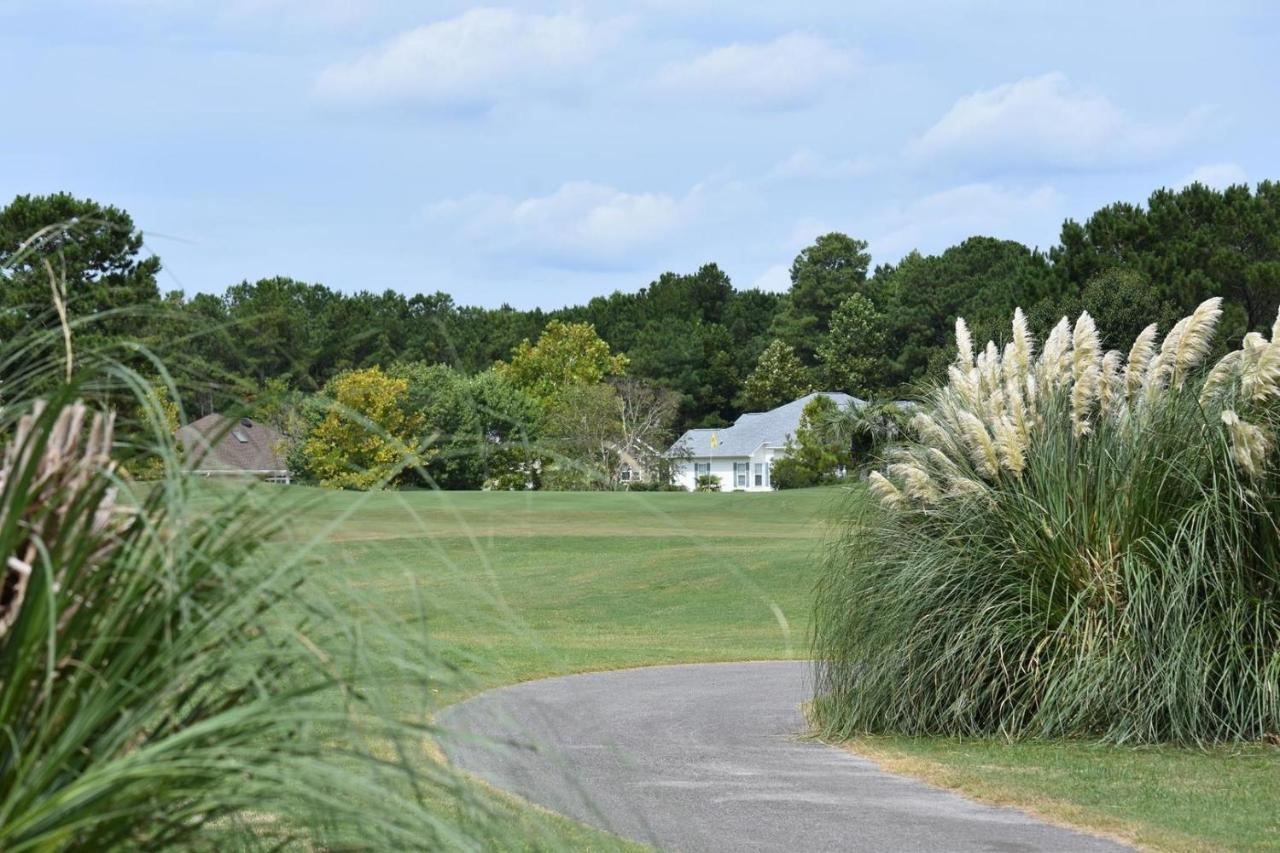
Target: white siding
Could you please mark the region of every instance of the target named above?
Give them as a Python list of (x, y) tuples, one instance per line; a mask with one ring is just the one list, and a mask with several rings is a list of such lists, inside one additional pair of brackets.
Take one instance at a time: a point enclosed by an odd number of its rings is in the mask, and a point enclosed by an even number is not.
[[(750, 456), (718, 457), (695, 457), (687, 462), (682, 463), (675, 475), (674, 482), (690, 490), (694, 489), (696, 485), (695, 466), (709, 465), (711, 474), (720, 478), (722, 491), (744, 490), (749, 491), (768, 491), (772, 489), (769, 467), (775, 457), (782, 454), (782, 449), (765, 445), (758, 449)], [(734, 463), (745, 463), (749, 466), (746, 486), (743, 490), (734, 483)], [(756, 464), (762, 465), (762, 483), (758, 487), (755, 483)]]

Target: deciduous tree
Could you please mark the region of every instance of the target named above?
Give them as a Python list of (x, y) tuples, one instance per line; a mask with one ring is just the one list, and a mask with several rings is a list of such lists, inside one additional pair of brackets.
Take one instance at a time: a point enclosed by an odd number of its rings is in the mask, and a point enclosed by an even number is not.
[(398, 481), (406, 468), (421, 464), (435, 453), (434, 449), (419, 449), (418, 442), (423, 420), (420, 414), (407, 410), (408, 379), (387, 376), (379, 367), (343, 372), (328, 382), (318, 402), (317, 417), (300, 449), (304, 468), (323, 485), (340, 488), (369, 489)]
[(623, 374), (628, 361), (625, 355), (611, 353), (609, 345), (600, 338), (593, 326), (587, 323), (564, 323), (554, 319), (549, 323), (535, 345), (526, 339), (515, 348), (509, 362), (499, 362), (494, 368), (518, 387), (545, 403), (549, 403), (559, 395), (578, 386), (593, 385), (610, 376)]

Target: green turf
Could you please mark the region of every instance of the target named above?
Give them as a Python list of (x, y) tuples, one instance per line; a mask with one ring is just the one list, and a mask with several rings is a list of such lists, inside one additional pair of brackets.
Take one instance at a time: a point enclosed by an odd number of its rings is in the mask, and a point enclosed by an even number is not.
[[(757, 494), (448, 493), (414, 492), (360, 494), (293, 489), (273, 492), (281, 510), (294, 509), (289, 538), (310, 543), (316, 583), (358, 587), (373, 620), (389, 610), (408, 617), (422, 610), (431, 640), (468, 673), (469, 681), (434, 698), (439, 705), (486, 687), (560, 673), (674, 662), (803, 657), (806, 653), (809, 607), (827, 521), (849, 495), (837, 489)], [(1262, 849), (1280, 834), (1280, 749), (1269, 747), (1207, 751), (1173, 748), (1135, 750), (1091, 744), (1007, 744), (1002, 742), (880, 738), (854, 744), (892, 766), (984, 798), (1031, 807), (1052, 818), (1107, 830), (1152, 847), (1175, 849)], [(512, 814), (538, 832), (577, 848), (611, 848), (621, 842), (529, 810), (515, 809)]]
[(837, 489), (771, 494), (582, 493), (308, 493), (294, 536), (325, 538), (314, 550), (317, 583), (352, 585), (369, 594), (361, 597), (401, 611), (424, 604), (430, 636), (473, 676), (469, 690), (567, 672), (678, 662), (802, 657), (806, 654), (809, 606), (823, 534), (823, 522), (843, 496)]
[(856, 739), (851, 747), (881, 761), (888, 767), (988, 800), (1022, 806), (1055, 821), (1093, 827), (1150, 849), (1187, 850), (1280, 850), (1280, 749), (1265, 744), (1197, 749), (1178, 747), (1124, 747), (1092, 743), (1018, 742), (939, 738), (877, 737)]

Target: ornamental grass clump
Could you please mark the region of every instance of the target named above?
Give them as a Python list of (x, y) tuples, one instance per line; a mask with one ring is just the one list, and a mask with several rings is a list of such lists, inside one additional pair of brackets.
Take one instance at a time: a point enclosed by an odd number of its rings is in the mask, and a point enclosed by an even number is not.
[[(122, 360), (74, 350), (64, 311), (60, 328), (0, 344), (0, 851), (506, 849), (525, 841), (495, 805), (441, 761), (434, 745), (433, 694), (460, 674), (430, 643), (420, 620), (376, 612), (358, 590), (326, 590), (309, 583), (308, 539), (290, 534), (287, 509), (297, 501), (278, 488), (207, 484), (186, 471), (151, 380)], [(158, 473), (144, 484), (127, 473), (153, 461)], [(125, 353), (167, 372), (142, 349), (130, 346)]]
[(832, 547), (819, 591), (815, 632), (816, 720), (832, 736), (863, 732), (1104, 738), (1118, 742), (1219, 741), (1273, 736), (1280, 731), (1280, 462), (1280, 318), (1269, 339), (1256, 333), (1206, 371), (1221, 301), (1211, 298), (1160, 338), (1154, 325), (1143, 330), (1127, 353), (1103, 351), (1091, 316), (1060, 320), (1038, 349), (1021, 311), (1015, 312), (1010, 342), (975, 352), (964, 320), (956, 322), (957, 360), (912, 423), (913, 440), (889, 451), (886, 468), (868, 477), (875, 501), (858, 504), (844, 537)]

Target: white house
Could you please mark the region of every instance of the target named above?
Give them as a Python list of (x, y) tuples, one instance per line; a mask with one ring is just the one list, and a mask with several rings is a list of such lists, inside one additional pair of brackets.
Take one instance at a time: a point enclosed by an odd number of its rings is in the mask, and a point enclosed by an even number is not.
[(691, 490), (695, 487), (697, 477), (708, 474), (719, 477), (722, 490), (763, 491), (771, 489), (771, 469), (774, 458), (784, 455), (787, 438), (795, 434), (805, 405), (816, 396), (827, 396), (842, 407), (865, 405), (863, 400), (839, 392), (815, 392), (768, 411), (742, 414), (731, 427), (710, 429), (690, 429), (672, 446), (672, 456), (677, 450), (686, 449), (692, 456), (681, 461), (675, 473), (674, 482)]

